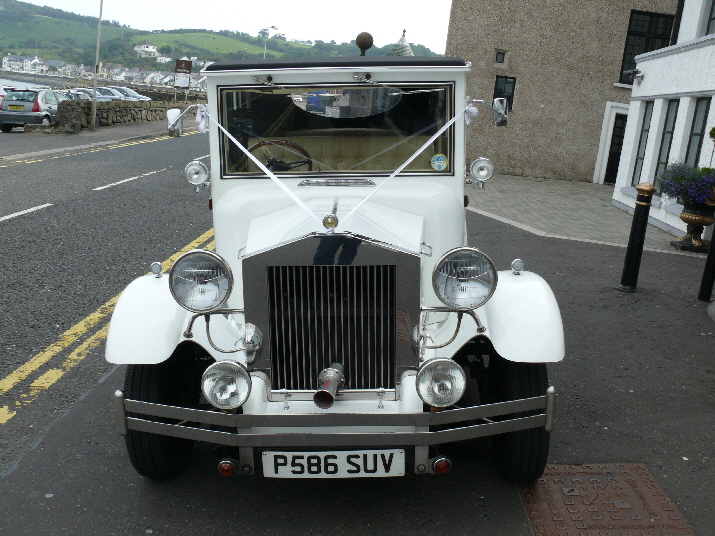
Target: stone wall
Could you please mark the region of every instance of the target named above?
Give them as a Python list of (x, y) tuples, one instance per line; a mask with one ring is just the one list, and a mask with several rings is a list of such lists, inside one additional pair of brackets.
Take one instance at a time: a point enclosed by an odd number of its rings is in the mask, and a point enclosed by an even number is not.
[[(177, 108), (183, 110), (188, 106), (197, 103), (185, 102), (133, 101), (108, 101), (97, 103), (96, 121), (98, 127), (108, 126), (119, 124), (159, 120), (166, 119), (166, 110), (172, 108)], [(89, 126), (91, 121), (91, 101), (64, 101), (59, 104), (54, 126), (55, 130), (64, 133), (76, 133)], [(189, 112), (186, 117), (195, 117), (195, 109)]]

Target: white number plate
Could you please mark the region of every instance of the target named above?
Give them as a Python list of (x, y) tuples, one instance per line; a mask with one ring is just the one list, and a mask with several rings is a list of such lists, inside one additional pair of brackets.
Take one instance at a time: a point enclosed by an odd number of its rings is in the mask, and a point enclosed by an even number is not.
[(311, 452), (263, 452), (263, 473), (265, 477), (282, 478), (320, 478), (381, 477), (404, 476), (405, 472), (405, 450), (390, 450), (331, 451)]

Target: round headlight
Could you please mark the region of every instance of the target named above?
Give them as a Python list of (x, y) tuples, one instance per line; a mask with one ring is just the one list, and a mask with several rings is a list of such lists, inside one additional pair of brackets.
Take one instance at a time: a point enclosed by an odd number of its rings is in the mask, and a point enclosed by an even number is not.
[(245, 367), (238, 362), (222, 361), (210, 365), (202, 375), (201, 386), (204, 397), (215, 407), (219, 409), (234, 409), (244, 404), (248, 398), (251, 388), (251, 378)]
[(189, 163), (185, 168), (185, 176), (187, 181), (194, 186), (200, 186), (208, 180), (209, 176), (209, 171), (207, 166), (202, 162), (197, 160)]
[(459, 311), (465, 311), (474, 309), (484, 304), (492, 295), (497, 285), (497, 272), (491, 260), (477, 249), (471, 248), (458, 248), (447, 253), (438, 262), (433, 273), (433, 287), (440, 300), (450, 308)]
[(446, 407), (454, 404), (463, 396), (466, 386), (466, 376), (462, 368), (453, 360), (445, 358), (437, 358), (426, 361), (418, 372), (416, 381), (419, 397), (428, 405), (435, 407)]
[(220, 256), (212, 252), (203, 250), (194, 250), (183, 255), (173, 265), (169, 273), (169, 285), (172, 295), (180, 305), (190, 311), (197, 313), (208, 313), (220, 308), (227, 300), (232, 289), (233, 279), (230, 267)]

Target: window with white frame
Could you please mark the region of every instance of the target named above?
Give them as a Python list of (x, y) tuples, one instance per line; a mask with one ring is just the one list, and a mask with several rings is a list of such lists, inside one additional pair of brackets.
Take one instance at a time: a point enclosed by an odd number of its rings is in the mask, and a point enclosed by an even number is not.
[(640, 182), (640, 177), (649, 133), (654, 101), (648, 101), (644, 103), (645, 109), (641, 128), (638, 147), (636, 155), (634, 171), (632, 179), (632, 186), (637, 186)]
[(706, 30), (705, 35), (715, 34), (715, 0), (711, 0), (709, 10), (707, 16)]
[(691, 166), (696, 166), (699, 161), (702, 144), (705, 131), (706, 121), (708, 116), (711, 98), (709, 97), (697, 98), (687, 149), (685, 163)]
[(660, 148), (658, 155), (658, 159), (654, 176), (657, 179), (667, 166), (670, 151), (672, 143), (674, 129), (676, 121), (679, 103), (679, 99), (672, 99), (668, 101)]

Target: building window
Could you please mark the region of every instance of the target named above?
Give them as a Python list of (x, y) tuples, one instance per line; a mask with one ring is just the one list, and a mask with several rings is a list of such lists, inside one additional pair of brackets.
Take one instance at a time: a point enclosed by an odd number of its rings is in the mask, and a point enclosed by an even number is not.
[(636, 156), (634, 172), (632, 180), (632, 186), (636, 186), (640, 183), (640, 179), (650, 126), (654, 102), (648, 100), (645, 104), (645, 108)]
[(669, 153), (672, 145), (673, 133), (675, 125), (679, 103), (679, 99), (673, 99), (668, 101), (663, 133), (662, 135), (660, 149), (658, 155), (658, 159), (654, 177), (657, 178), (665, 169), (668, 163)]
[(669, 46), (674, 16), (643, 12), (633, 10), (631, 14), (623, 57), (619, 82), (632, 85), (633, 79), (633, 74), (624, 74), (624, 71), (630, 71), (636, 67), (635, 56)]
[(505, 61), (505, 52), (501, 52), (499, 51), (497, 52), (496, 53), (496, 57), (495, 62), (498, 63), (504, 63)]
[(712, 0), (709, 12), (706, 29), (706, 35), (715, 34), (715, 0)]
[(696, 166), (699, 161), (705, 129), (706, 121), (708, 116), (710, 103), (711, 99), (708, 97), (696, 99), (695, 110), (685, 159), (685, 163), (690, 166)]
[(493, 98), (506, 98), (508, 102), (508, 109), (511, 111), (513, 104), (514, 94), (515, 90), (516, 78), (501, 76), (497, 76), (496, 79)]

